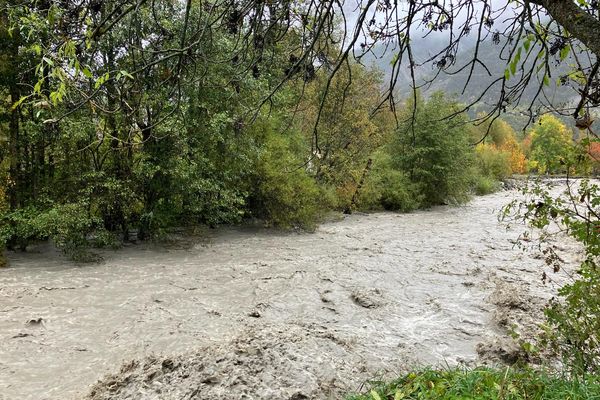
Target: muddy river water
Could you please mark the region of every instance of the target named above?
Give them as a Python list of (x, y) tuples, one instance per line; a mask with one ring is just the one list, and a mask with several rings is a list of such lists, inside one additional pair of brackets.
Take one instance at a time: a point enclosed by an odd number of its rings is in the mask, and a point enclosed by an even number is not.
[[(535, 252), (523, 252), (513, 245), (523, 227), (508, 229), (497, 220), (497, 212), (517, 194), (507, 191), (475, 199), (463, 207), (441, 207), (409, 214), (381, 213), (349, 216), (340, 221), (325, 223), (314, 233), (284, 233), (253, 228), (223, 228), (181, 247), (137, 245), (104, 254), (104, 263), (74, 266), (57, 253), (48, 250), (10, 255), (11, 267), (0, 270), (0, 399), (137, 398), (141, 399), (218, 398), (278, 399), (333, 398), (344, 392), (359, 390), (366, 379), (398, 373), (416, 365), (476, 364), (487, 360), (486, 350), (507, 337), (505, 326), (512, 321), (526, 325), (529, 318), (535, 319), (543, 302), (552, 295), (557, 283), (541, 283), (544, 260)], [(555, 243), (568, 262), (576, 262), (576, 247), (566, 241)], [(108, 374), (117, 372), (122, 372), (105, 379), (90, 392), (90, 386)]]

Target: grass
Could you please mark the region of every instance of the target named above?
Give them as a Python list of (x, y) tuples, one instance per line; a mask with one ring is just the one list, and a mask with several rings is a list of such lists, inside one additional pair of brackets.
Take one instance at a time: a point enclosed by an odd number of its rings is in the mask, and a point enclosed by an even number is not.
[(571, 380), (549, 374), (528, 369), (498, 369), (479, 368), (471, 370), (452, 369), (446, 370), (425, 370), (418, 372), (413, 372), (389, 383), (379, 382), (372, 382), (372, 386), (368, 393), (348, 396), (346, 400), (406, 400), (410, 399), (437, 400), (570, 400), (582, 399), (589, 400), (600, 399), (600, 377), (596, 376), (589, 377), (584, 381)]

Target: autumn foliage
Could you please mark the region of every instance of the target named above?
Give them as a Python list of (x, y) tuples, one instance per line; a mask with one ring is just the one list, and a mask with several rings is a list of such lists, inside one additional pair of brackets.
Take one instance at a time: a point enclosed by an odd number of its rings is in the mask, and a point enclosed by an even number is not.
[(588, 145), (587, 151), (591, 164), (591, 171), (594, 175), (600, 173), (600, 142), (590, 142)]
[(483, 126), (475, 133), (486, 139), (476, 147), (476, 151), (481, 172), (486, 176), (492, 177), (496, 179), (502, 179), (514, 174), (522, 174), (527, 172), (527, 161), (522, 144), (520, 144), (513, 128), (505, 121), (499, 119), (493, 122), (491, 126), (487, 125)]

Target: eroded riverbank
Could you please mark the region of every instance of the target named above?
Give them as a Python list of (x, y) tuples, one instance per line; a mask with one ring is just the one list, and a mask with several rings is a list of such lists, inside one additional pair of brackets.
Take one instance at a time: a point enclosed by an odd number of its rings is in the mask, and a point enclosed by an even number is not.
[[(11, 268), (0, 270), (0, 398), (13, 399), (63, 399), (83, 397), (95, 381), (126, 363), (123, 373), (104, 381), (93, 394), (97, 398), (222, 398), (227, 394), (239, 399), (246, 392), (248, 398), (324, 398), (357, 389), (364, 380), (386, 372), (394, 374), (419, 364), (469, 364), (486, 360), (506, 334), (502, 326), (517, 321), (527, 324), (554, 290), (552, 283), (543, 285), (540, 278), (544, 262), (537, 253), (524, 253), (513, 245), (521, 229), (506, 230), (497, 220), (497, 211), (514, 197), (513, 191), (477, 198), (464, 207), (443, 207), (407, 214), (354, 215), (320, 227), (313, 235), (250, 229), (222, 229), (187, 249), (169, 249), (135, 245), (106, 255), (106, 261), (99, 265), (74, 266), (55, 253), (19, 254), (11, 255)], [(568, 241), (556, 244), (568, 262), (575, 262), (576, 247)], [(156, 353), (156, 359), (128, 363)]]

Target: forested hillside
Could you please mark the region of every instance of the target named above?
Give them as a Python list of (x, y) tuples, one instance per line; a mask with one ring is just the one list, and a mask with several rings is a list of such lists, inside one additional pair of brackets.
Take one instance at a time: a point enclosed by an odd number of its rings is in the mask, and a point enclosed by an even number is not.
[[(478, 44), (474, 37), (467, 37), (458, 50), (453, 66), (441, 72), (431, 61), (439, 58), (439, 53), (446, 44), (441, 37), (427, 35), (414, 37), (414, 59), (416, 64), (423, 64), (422, 68), (415, 69), (415, 82), (425, 97), (439, 90), (465, 104), (474, 103), (469, 115), (474, 116), (479, 112), (488, 112), (493, 106), (501, 89), (499, 84), (494, 82), (498, 76), (504, 75), (509, 68), (511, 59), (507, 53), (502, 57), (498, 56), (503, 50), (501, 43), (495, 43), (491, 34)], [(556, 62), (556, 66), (547, 82), (547, 93), (543, 96), (536, 97), (539, 84), (544, 78), (544, 71), (538, 71), (536, 78), (527, 84), (517, 107), (509, 109), (503, 116), (520, 135), (531, 124), (527, 110), (532, 103), (538, 107), (550, 103), (559, 108), (572, 107), (579, 99), (579, 93), (563, 84), (569, 79), (571, 71), (569, 66), (577, 63), (570, 53), (563, 52), (563, 62)], [(389, 81), (391, 72), (390, 68), (395, 57), (396, 44), (390, 45), (377, 45), (360, 59), (363, 64), (387, 72), (385, 83)], [(399, 71), (396, 87), (403, 93), (410, 93), (413, 84), (410, 70), (406, 68)], [(473, 71), (468, 68), (462, 68), (476, 50), (481, 63), (477, 63)], [(569, 118), (564, 118), (564, 123), (573, 124)], [(526, 64), (531, 67), (533, 60)]]

